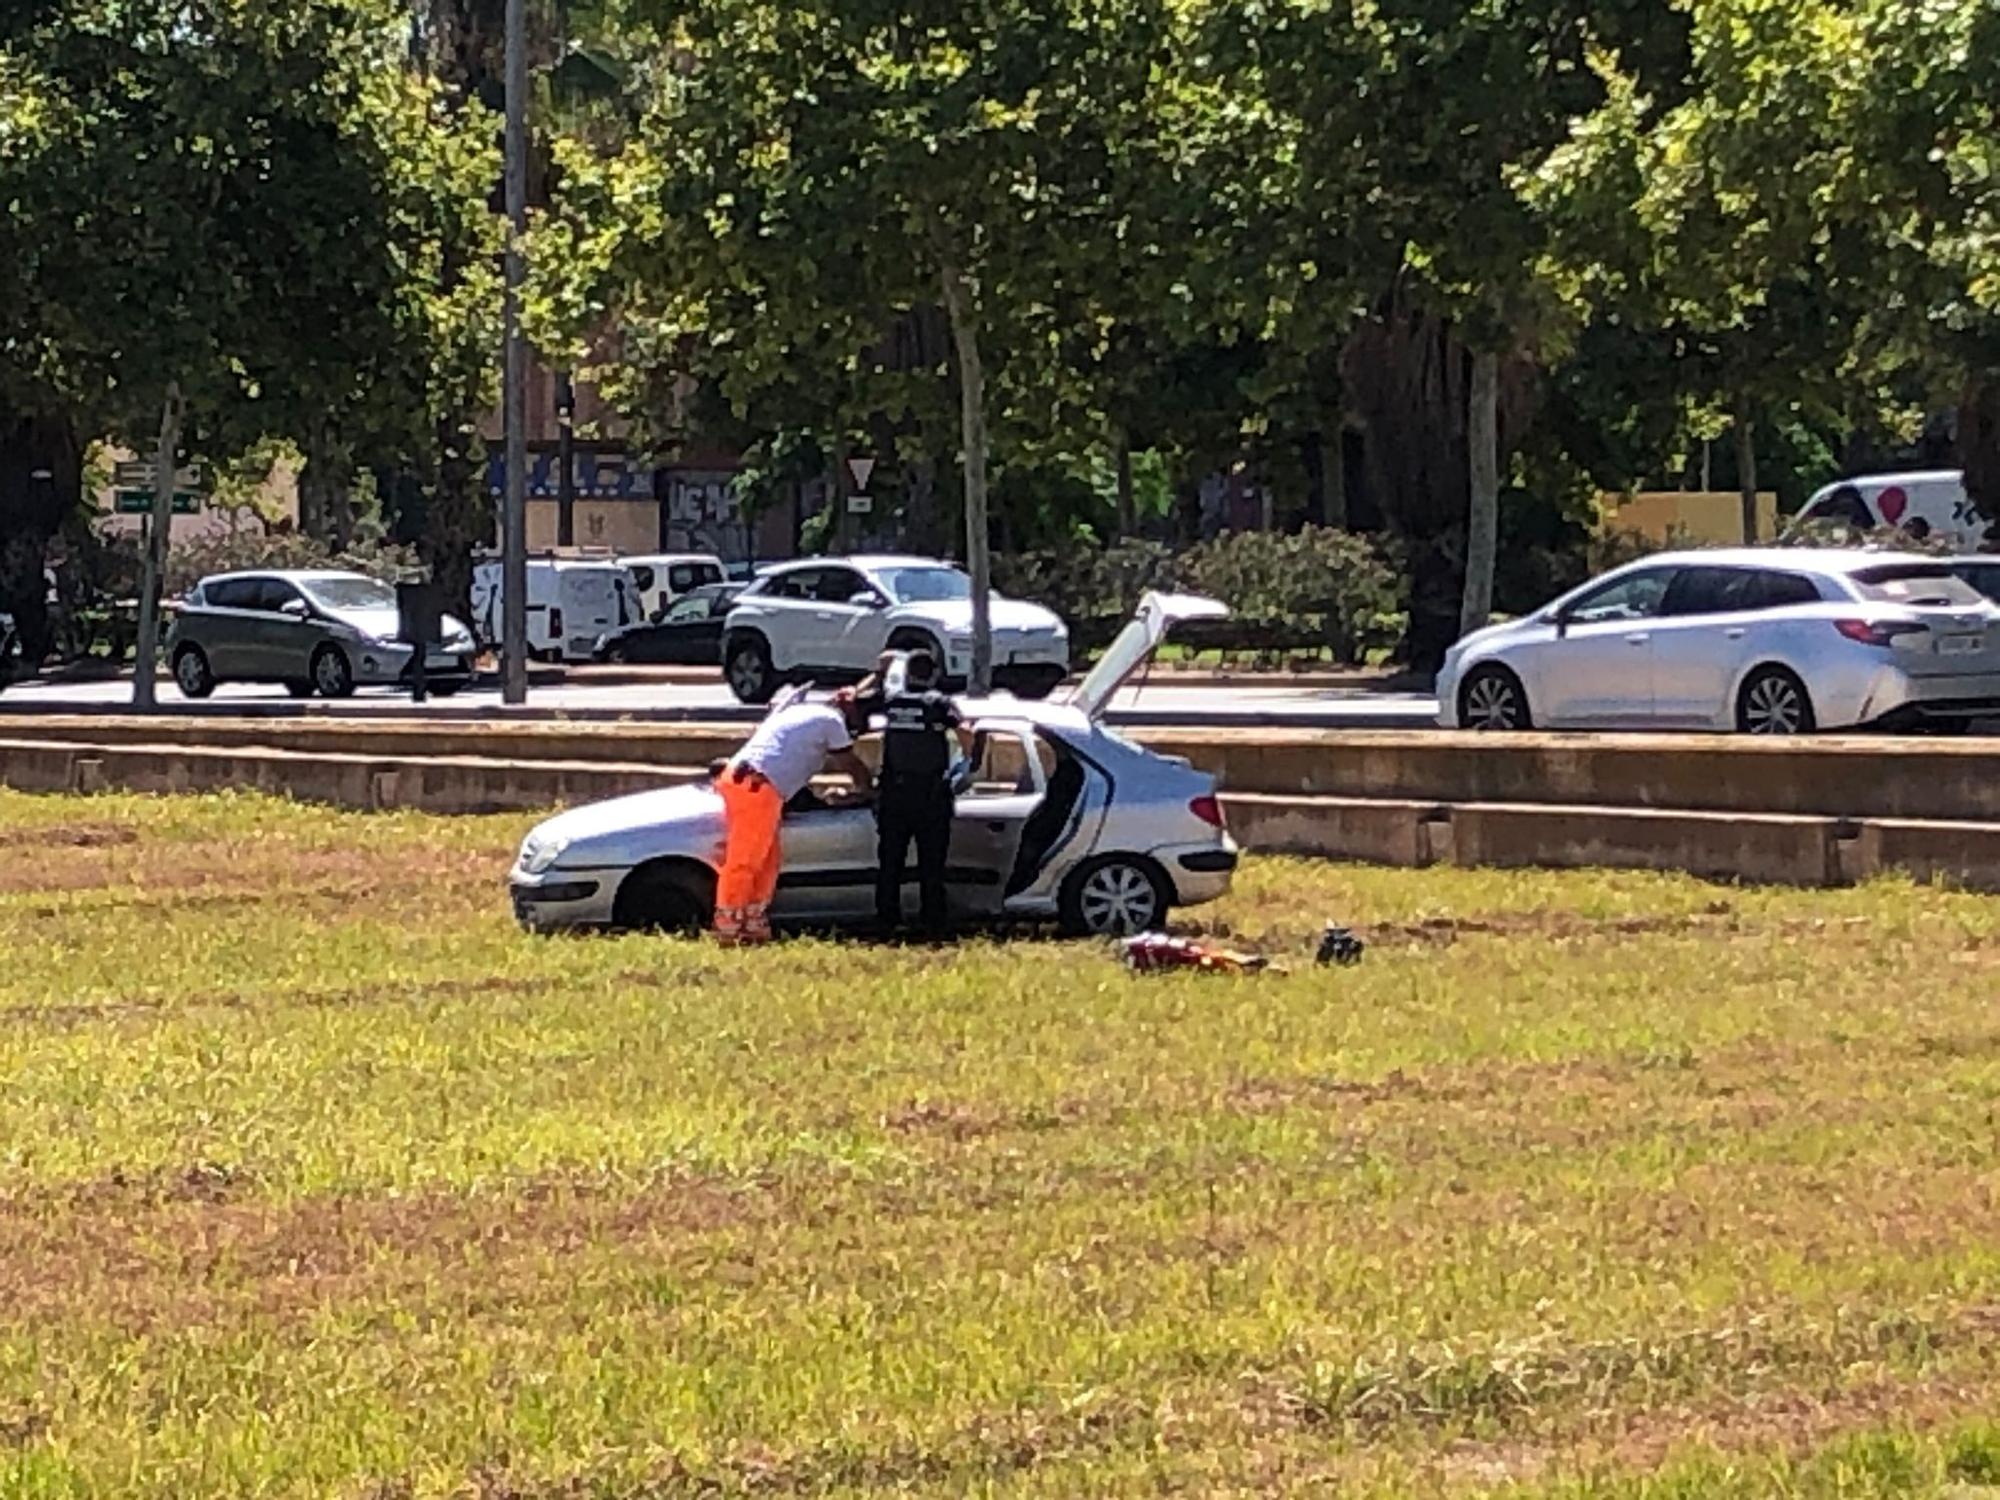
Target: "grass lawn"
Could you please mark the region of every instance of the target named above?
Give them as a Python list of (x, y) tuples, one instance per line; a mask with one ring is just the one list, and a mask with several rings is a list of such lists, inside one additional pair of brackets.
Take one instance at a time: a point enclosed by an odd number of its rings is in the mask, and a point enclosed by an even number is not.
[(2000, 1138), (2000, 904), (1895, 885), (1808, 895), (1633, 876), (1378, 871), (1263, 860), (1204, 921), (1303, 960), (1323, 919), (1346, 918), (1373, 940), (1359, 969), (1248, 978), (1125, 975), (1103, 948), (1034, 940), (925, 953), (798, 940), (758, 954), (657, 939), (532, 940), (513, 929), (498, 882), (527, 820), (345, 815), (253, 799), (0, 799), (0, 1496), (461, 1495), (466, 1497), (1523, 1493), (1548, 1496), (1975, 1495), (2000, 1478)]

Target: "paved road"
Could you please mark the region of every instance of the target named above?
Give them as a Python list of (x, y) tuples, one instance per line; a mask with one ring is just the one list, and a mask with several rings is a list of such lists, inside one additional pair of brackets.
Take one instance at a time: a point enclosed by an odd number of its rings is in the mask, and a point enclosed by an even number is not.
[[(1122, 693), (1112, 709), (1112, 722), (1132, 725), (1373, 728), (1392, 729), (1435, 727), (1435, 701), (1423, 695), (1378, 693), (1361, 689), (1241, 686), (1145, 686)], [(721, 684), (676, 682), (612, 683), (579, 680), (532, 688), (527, 716), (596, 719), (753, 720), (760, 711), (741, 707)], [(178, 711), (212, 714), (294, 715), (301, 712), (480, 717), (514, 716), (501, 705), (497, 687), (479, 686), (417, 708), (406, 694), (366, 689), (338, 705), (294, 702), (279, 687), (229, 685), (198, 705), (183, 700), (169, 681), (160, 683), (161, 704)], [(132, 689), (127, 681), (55, 682), (38, 680), (14, 684), (0, 694), (0, 716), (28, 713), (110, 713), (129, 710)]]

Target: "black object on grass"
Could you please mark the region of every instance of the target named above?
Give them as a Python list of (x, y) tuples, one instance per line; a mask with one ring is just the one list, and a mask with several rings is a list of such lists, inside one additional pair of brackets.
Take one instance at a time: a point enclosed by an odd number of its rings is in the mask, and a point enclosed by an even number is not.
[(1346, 966), (1361, 962), (1366, 945), (1347, 928), (1329, 923), (1324, 930), (1317, 952), (1316, 961), (1322, 965), (1332, 964)]

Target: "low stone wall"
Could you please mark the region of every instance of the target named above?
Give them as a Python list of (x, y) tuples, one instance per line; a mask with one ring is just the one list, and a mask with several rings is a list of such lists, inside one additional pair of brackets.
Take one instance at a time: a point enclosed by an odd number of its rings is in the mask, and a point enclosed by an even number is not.
[[(1783, 813), (1731, 813), (1527, 802), (1470, 802), (1254, 792), (1224, 794), (1224, 807), (1238, 839), (1249, 849), (1412, 867), (1435, 865), (1640, 868), (1766, 883), (1829, 887), (1896, 871), (1980, 890), (2000, 891), (2000, 823), (1892, 818), (1854, 819)], [(684, 782), (704, 774), (702, 766), (449, 755), (411, 756), (305, 752), (249, 746), (85, 742), (84, 740), (0, 740), (0, 784), (31, 792), (93, 793), (112, 789), (161, 794), (246, 789), (364, 810), (408, 809), (443, 814), (530, 812)]]

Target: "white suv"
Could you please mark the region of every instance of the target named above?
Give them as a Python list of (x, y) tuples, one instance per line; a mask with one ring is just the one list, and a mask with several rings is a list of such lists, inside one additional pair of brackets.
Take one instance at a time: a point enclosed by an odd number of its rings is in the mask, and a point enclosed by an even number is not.
[[(727, 619), (723, 645), (724, 676), (737, 698), (745, 703), (766, 703), (784, 681), (823, 682), (857, 681), (873, 669), (883, 651), (924, 649), (941, 662), (949, 685), (961, 685), (970, 674), (972, 646), (971, 581), (960, 568), (932, 559), (894, 555), (800, 561), (771, 568), (745, 589)], [(1069, 636), (1063, 622), (1049, 610), (996, 595), (990, 599), (995, 685), (1024, 697), (1043, 698), (1067, 677)]]

